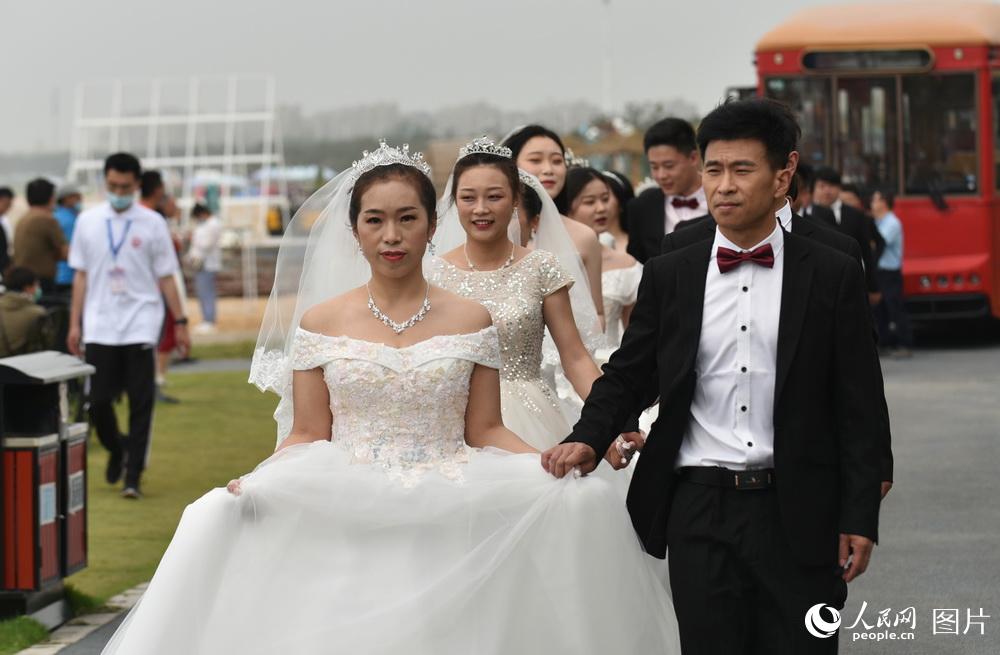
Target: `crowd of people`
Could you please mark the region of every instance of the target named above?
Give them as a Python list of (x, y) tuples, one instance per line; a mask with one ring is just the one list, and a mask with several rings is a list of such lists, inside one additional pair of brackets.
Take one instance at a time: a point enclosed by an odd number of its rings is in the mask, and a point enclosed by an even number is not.
[[(24, 192), (28, 210), (14, 223), (7, 217), (15, 195), (9, 187), (0, 188), (0, 263), (4, 263), (0, 301), (0, 356), (6, 357), (55, 348), (82, 357), (96, 367), (87, 398), (91, 419), (99, 438), (110, 454), (105, 476), (110, 484), (125, 478), (122, 493), (127, 498), (140, 498), (140, 477), (146, 463), (154, 402), (179, 403), (164, 390), (168, 366), (173, 357), (187, 358), (190, 345), (185, 306), (185, 284), (180, 263), (185, 257), (193, 270), (203, 318), (197, 330), (214, 333), (216, 317), (215, 275), (221, 268), (221, 223), (205, 205), (195, 205), (191, 213), (195, 224), (187, 252), (177, 224), (180, 212), (159, 171), (142, 169), (138, 158), (125, 152), (109, 156), (105, 164), (105, 201), (84, 210), (82, 191), (71, 185), (58, 186), (44, 177), (29, 181)], [(113, 405), (124, 393), (129, 399), (128, 429), (120, 430)]]
[[(499, 143), (485, 136), (460, 147), (444, 194), (438, 197), (422, 155), (383, 142), (317, 191), (297, 213), (277, 255), (276, 274), (249, 380), (278, 395), (276, 452), (251, 472), (189, 505), (146, 593), (104, 652), (413, 652), (834, 653), (838, 639), (810, 636), (803, 619), (818, 607), (835, 619), (851, 582), (866, 571), (876, 542), (881, 501), (892, 487), (894, 460), (871, 302), (881, 301), (874, 231), (829, 195), (830, 175), (798, 167), (799, 128), (790, 110), (776, 101), (750, 99), (723, 103), (694, 128), (675, 118), (656, 124), (645, 137), (656, 186), (631, 199), (626, 179), (568, 156), (560, 137), (542, 125), (521, 126)], [(657, 562), (668, 555), (669, 595)]]

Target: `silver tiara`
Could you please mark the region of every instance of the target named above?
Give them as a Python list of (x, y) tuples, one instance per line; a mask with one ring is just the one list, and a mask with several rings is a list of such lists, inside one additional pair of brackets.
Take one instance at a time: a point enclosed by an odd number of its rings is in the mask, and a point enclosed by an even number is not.
[(534, 186), (535, 181), (532, 175), (523, 170), (519, 169), (519, 178), (521, 182), (529, 186)]
[(409, 144), (404, 144), (401, 148), (388, 145), (384, 139), (380, 139), (379, 148), (372, 152), (365, 150), (362, 154), (362, 159), (352, 163), (352, 169), (351, 180), (356, 181), (361, 175), (378, 167), (396, 164), (406, 165), (416, 168), (429, 177), (431, 176), (431, 167), (424, 161), (423, 154), (419, 152), (410, 155)]
[(482, 137), (474, 139), (473, 141), (461, 147), (459, 151), (459, 159), (463, 158), (469, 155), (478, 153), (494, 155), (510, 159), (512, 158), (512, 151), (510, 148), (500, 145), (499, 146), (491, 139), (484, 134)]
[(590, 168), (590, 162), (588, 159), (576, 156), (572, 149), (566, 148), (565, 153), (565, 160), (568, 168)]

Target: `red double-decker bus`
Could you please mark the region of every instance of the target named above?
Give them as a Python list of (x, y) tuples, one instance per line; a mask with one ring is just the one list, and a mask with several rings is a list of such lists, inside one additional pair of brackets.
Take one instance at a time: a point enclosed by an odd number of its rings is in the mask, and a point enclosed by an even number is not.
[(841, 171), (844, 180), (866, 188), (889, 187), (897, 192), (896, 210), (904, 225), (904, 289), (910, 314), (919, 320), (1000, 316), (1000, 4), (940, 0), (933, 3), (879, 3), (822, 7), (803, 10), (762, 37), (756, 48), (759, 93), (788, 103), (796, 112), (804, 133), (800, 145), (801, 159), (814, 165), (828, 164)]

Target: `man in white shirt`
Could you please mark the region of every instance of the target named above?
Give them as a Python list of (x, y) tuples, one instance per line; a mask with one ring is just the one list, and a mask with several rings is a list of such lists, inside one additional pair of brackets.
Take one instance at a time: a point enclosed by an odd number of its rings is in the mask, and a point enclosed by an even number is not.
[(644, 148), (652, 176), (658, 186), (643, 192), (629, 203), (630, 238), (628, 252), (642, 263), (659, 253), (659, 245), (664, 235), (672, 233), (680, 223), (705, 215), (708, 211), (706, 197), (702, 185), (700, 168), (701, 160), (696, 146), (694, 130), (688, 122), (678, 118), (666, 118), (651, 126), (644, 136)]
[(820, 654), (837, 652), (836, 631), (806, 632), (807, 613), (819, 611), (822, 622), (831, 622), (846, 600), (847, 584), (866, 571), (878, 530), (883, 413), (862, 270), (851, 257), (804, 236), (784, 231), (775, 219), (775, 206), (785, 198), (793, 170), (798, 127), (788, 107), (770, 100), (750, 99), (725, 103), (705, 117), (697, 132), (711, 214), (717, 222), (715, 235), (651, 260), (644, 268), (637, 301), (621, 345), (595, 383), (570, 437), (542, 455), (542, 464), (555, 475), (592, 471), (625, 420), (658, 394), (661, 411), (634, 470), (627, 503), (634, 526), (648, 553), (663, 558), (669, 549), (670, 581), (684, 653)]
[(222, 234), (222, 224), (219, 218), (212, 214), (208, 207), (198, 204), (192, 210), (192, 217), (197, 223), (192, 236), (191, 248), (188, 254), (188, 259), (196, 270), (196, 288), (202, 312), (202, 323), (195, 328), (198, 332), (210, 333), (215, 331), (216, 321), (216, 276), (222, 266), (221, 238)]
[[(106, 474), (107, 482), (115, 484), (125, 472), (123, 498), (140, 498), (140, 478), (146, 464), (155, 395), (155, 347), (159, 339), (164, 315), (163, 297), (176, 318), (178, 347), (185, 354), (191, 342), (173, 274), (178, 264), (167, 227), (159, 215), (134, 201), (142, 173), (138, 159), (129, 153), (118, 153), (107, 157), (104, 168), (107, 202), (82, 213), (77, 221), (70, 250), (69, 265), (75, 270), (70, 323), (67, 347), (77, 357), (82, 353), (97, 370), (91, 381), (90, 411), (99, 439), (110, 454)], [(129, 431), (123, 440), (114, 411), (113, 402), (123, 389), (129, 400)]]

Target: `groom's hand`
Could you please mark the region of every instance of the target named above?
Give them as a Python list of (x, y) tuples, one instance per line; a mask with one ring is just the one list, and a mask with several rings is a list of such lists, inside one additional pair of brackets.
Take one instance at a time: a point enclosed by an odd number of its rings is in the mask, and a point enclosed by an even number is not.
[(593, 448), (583, 443), (574, 442), (560, 444), (542, 453), (541, 462), (546, 471), (558, 478), (562, 478), (577, 467), (582, 475), (586, 475), (595, 469), (599, 461), (596, 453)]
[(839, 561), (841, 568), (844, 568), (843, 579), (849, 583), (864, 573), (868, 566), (874, 545), (873, 541), (863, 536), (850, 534), (840, 534), (839, 551)]

